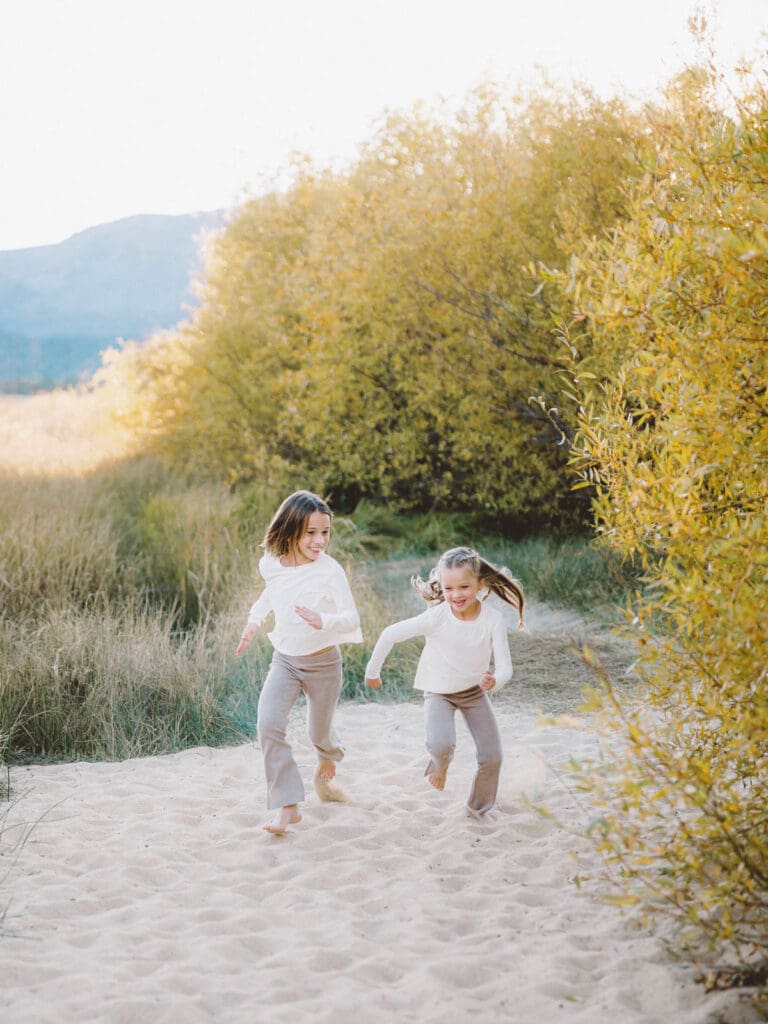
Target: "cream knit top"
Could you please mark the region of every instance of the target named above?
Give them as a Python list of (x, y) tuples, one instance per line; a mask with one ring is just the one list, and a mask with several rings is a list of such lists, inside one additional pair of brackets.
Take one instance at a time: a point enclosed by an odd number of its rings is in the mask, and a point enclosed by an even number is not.
[(483, 602), (477, 619), (469, 621), (455, 617), (447, 601), (431, 606), (420, 615), (392, 624), (383, 630), (374, 648), (366, 670), (366, 678), (379, 678), (383, 664), (393, 645), (420, 636), (425, 637), (425, 644), (418, 665), (414, 682), (414, 689), (443, 694), (457, 693), (478, 685), (483, 675), (489, 668), (492, 654), (496, 683), (493, 692), (498, 690), (509, 681), (513, 672), (507, 634), (507, 625), (500, 611)]
[[(274, 613), (274, 629), (268, 635), (273, 647), (283, 654), (297, 656), (310, 654), (332, 645), (362, 642), (359, 614), (344, 569), (334, 558), (322, 552), (316, 561), (298, 566), (284, 567), (276, 556), (265, 554), (259, 562), (259, 571), (265, 582), (265, 588), (250, 610), (247, 624), (261, 626), (270, 613)], [(298, 604), (319, 613), (323, 627), (317, 630), (303, 620), (294, 609)]]

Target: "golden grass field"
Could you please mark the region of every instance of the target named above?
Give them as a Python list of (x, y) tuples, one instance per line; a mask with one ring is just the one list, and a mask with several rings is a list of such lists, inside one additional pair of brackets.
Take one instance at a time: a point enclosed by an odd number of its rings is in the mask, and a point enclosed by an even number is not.
[(129, 432), (116, 421), (111, 404), (111, 396), (100, 390), (60, 389), (31, 395), (0, 395), (0, 471), (29, 475), (53, 476), (62, 474), (77, 475), (88, 472), (131, 453), (132, 445)]

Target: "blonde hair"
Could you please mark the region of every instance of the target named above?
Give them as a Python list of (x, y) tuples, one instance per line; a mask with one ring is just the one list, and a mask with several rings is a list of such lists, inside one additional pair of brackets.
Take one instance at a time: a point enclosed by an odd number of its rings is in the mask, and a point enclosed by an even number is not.
[(457, 547), (449, 550), (440, 556), (437, 564), (431, 571), (426, 581), (417, 576), (411, 578), (411, 584), (428, 603), (438, 603), (445, 600), (440, 579), (441, 570), (463, 567), (467, 567), (487, 589), (518, 611), (519, 619), (519, 628), (525, 628), (523, 611), (524, 607), (524, 597), (521, 585), (504, 569), (497, 568), (469, 547)]
[(316, 494), (305, 490), (299, 490), (288, 496), (282, 503), (273, 517), (265, 533), (262, 544), (266, 552), (278, 557), (291, 553), (304, 533), (310, 516), (315, 512), (322, 512), (332, 518), (332, 513), (326, 502)]

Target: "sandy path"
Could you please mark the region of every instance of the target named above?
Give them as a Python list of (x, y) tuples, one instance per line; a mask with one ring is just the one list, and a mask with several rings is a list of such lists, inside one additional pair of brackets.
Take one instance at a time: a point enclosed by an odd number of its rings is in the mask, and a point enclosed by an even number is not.
[[(527, 797), (578, 823), (587, 812), (572, 797), (557, 767), (595, 744), (590, 729), (537, 728), (535, 714), (502, 693), (496, 705), (507, 755), (495, 821), (483, 826), (466, 818), (463, 808), (474, 761), (471, 742), (461, 723), (457, 755), (444, 794), (432, 790), (424, 781), (423, 723), (421, 703), (343, 705), (337, 722), (348, 752), (340, 774), (352, 798), (348, 804), (321, 804), (310, 792), (301, 824), (283, 837), (269, 837), (260, 828), (265, 788), (258, 749), (252, 744), (107, 764), (83, 763), (15, 770), (17, 800), (9, 820), (38, 821), (7, 875), (0, 902), (9, 907), (0, 932), (2, 958), (1, 1017), (10, 1023), (127, 1022), (311, 1022), (315, 1024), (495, 1022), (605, 1024), (702, 1024), (733, 996), (705, 994), (693, 981), (694, 969), (669, 960), (658, 940), (574, 886), (573, 838), (528, 806)], [(313, 756), (304, 734), (304, 710), (298, 708), (291, 728), (304, 779), (311, 779)]]

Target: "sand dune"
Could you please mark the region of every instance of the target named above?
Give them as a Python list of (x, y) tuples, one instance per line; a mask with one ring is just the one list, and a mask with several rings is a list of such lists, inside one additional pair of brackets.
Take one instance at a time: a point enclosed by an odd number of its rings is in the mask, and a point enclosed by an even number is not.
[[(573, 885), (575, 842), (567, 833), (529, 807), (527, 800), (543, 801), (557, 813), (577, 822), (586, 813), (570, 792), (558, 767), (596, 741), (588, 729), (537, 728), (534, 712), (518, 710), (511, 696), (500, 695), (496, 704), (506, 752), (499, 805), (493, 821), (482, 825), (467, 818), (463, 809), (474, 759), (471, 742), (460, 724), (459, 749), (444, 794), (424, 782), (423, 721), (421, 703), (343, 705), (337, 723), (348, 752), (340, 774), (351, 800), (345, 804), (321, 804), (309, 787), (303, 822), (281, 838), (263, 833), (264, 782), (259, 751), (254, 744), (129, 761), (20, 768), (13, 773), (17, 799), (6, 823), (37, 822), (13, 865), (6, 854), (0, 866), (8, 869), (0, 900), (8, 909), (0, 930), (2, 1019), (16, 1024), (253, 1022), (338, 1024), (494, 1022), (608, 1024), (701, 1024), (733, 997), (726, 993), (706, 995), (694, 981), (695, 969), (668, 959), (659, 940)], [(298, 709), (291, 727), (305, 780), (311, 780), (313, 755), (304, 735), (304, 709)]]

